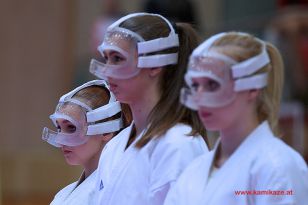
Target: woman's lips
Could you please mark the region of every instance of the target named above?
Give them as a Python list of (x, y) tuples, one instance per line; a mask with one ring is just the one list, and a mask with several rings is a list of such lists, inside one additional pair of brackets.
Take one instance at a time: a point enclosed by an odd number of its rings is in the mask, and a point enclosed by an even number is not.
[(211, 116), (212, 114), (209, 112), (200, 112), (200, 116), (203, 118), (207, 118)]
[(72, 153), (72, 151), (64, 149), (62, 151), (64, 155), (68, 155), (68, 154)]

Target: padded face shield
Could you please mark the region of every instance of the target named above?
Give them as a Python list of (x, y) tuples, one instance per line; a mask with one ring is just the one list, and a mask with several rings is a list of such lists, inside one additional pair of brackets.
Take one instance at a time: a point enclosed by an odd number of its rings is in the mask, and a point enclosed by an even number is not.
[[(210, 38), (195, 49), (191, 56), (187, 73), (185, 75), (185, 80), (189, 86), (189, 88), (183, 88), (181, 92), (181, 102), (189, 108), (196, 110), (201, 106), (212, 107), (212, 108), (225, 106), (231, 103), (236, 97), (236, 93), (242, 91), (253, 89), (261, 89), (267, 85), (267, 73), (256, 74), (254, 73), (270, 62), (269, 57), (266, 51), (266, 47), (264, 42), (258, 39), (255, 39), (260, 42), (262, 46), (262, 50), (260, 54), (241, 62), (238, 62), (226, 55), (216, 52), (212, 45), (215, 41), (224, 36), (228, 33), (221, 33)], [(248, 35), (244, 33), (236, 33), (239, 35)]]
[(99, 61), (92, 59), (90, 65), (90, 72), (96, 76), (102, 79), (106, 79), (109, 77), (120, 79), (127, 79), (132, 77), (138, 74), (141, 70), (137, 66), (137, 50), (136, 43), (139, 38), (134, 37), (132, 34), (125, 30), (113, 30), (115, 31), (107, 32), (103, 42), (98, 48), (102, 56), (102, 60)]
[(57, 131), (53, 131), (45, 127), (43, 131), (42, 139), (57, 147), (61, 147), (61, 145), (72, 146), (77, 146), (86, 143), (88, 139), (86, 135), (87, 130), (86, 117), (84, 109), (78, 105), (71, 103), (60, 103), (57, 107), (55, 113), (50, 116), (50, 118), (58, 129)]
[(108, 104), (104, 105), (93, 110), (89, 106), (73, 97), (74, 95), (82, 89), (94, 85), (101, 86), (109, 90), (108, 86), (105, 81), (101, 80), (95, 80), (87, 83), (62, 96), (59, 101), (59, 103), (54, 113), (50, 117), (53, 123), (57, 127), (59, 127), (59, 122), (56, 122), (61, 120), (63, 126), (68, 128), (65, 133), (65, 129), (57, 132), (52, 131), (45, 127), (43, 131), (42, 139), (53, 145), (57, 147), (61, 147), (62, 145), (71, 146), (76, 146), (86, 143), (89, 137), (101, 134), (111, 133), (120, 130), (123, 126), (121, 117), (117, 119), (111, 120), (104, 122), (97, 122), (113, 116), (120, 112), (121, 112), (121, 107), (119, 102), (115, 99), (114, 95), (110, 91), (110, 98)]
[(198, 58), (194, 58), (190, 60), (189, 67), (190, 72), (186, 73), (185, 80), (189, 87), (187, 88), (183, 88), (181, 92), (181, 101), (186, 103), (184, 104), (193, 109), (197, 109), (197, 104), (205, 105), (208, 107), (221, 107), (228, 104), (233, 101), (236, 95), (236, 92), (234, 92), (234, 83), (231, 72), (230, 67), (231, 65), (225, 62), (215, 58), (200, 57)]
[[(90, 65), (90, 72), (101, 79), (105, 79), (109, 77), (120, 79), (128, 79), (137, 75), (141, 69), (146, 68), (160, 67), (168, 65), (177, 64), (178, 58), (178, 53), (162, 54), (152, 54), (166, 49), (179, 46), (179, 42), (178, 35), (176, 34), (174, 29), (169, 21), (163, 17), (157, 14), (141, 13), (135, 13), (123, 17), (108, 27), (103, 43), (98, 48), (103, 58), (102, 62), (92, 59)], [(125, 28), (119, 27), (120, 24), (130, 18), (139, 16), (156, 16), (164, 20), (170, 29), (170, 33), (167, 37), (163, 37), (146, 41), (137, 33)], [(105, 53), (109, 53), (108, 57)]]

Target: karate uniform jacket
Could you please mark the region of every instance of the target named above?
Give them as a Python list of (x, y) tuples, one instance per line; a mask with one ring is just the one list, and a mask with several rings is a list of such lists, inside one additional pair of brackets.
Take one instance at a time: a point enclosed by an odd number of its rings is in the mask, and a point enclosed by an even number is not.
[(165, 205), (221, 205), (225, 204), (232, 205), (308, 205), (308, 174), (307, 165), (299, 154), (279, 139), (274, 136), (267, 122), (263, 122), (246, 138), (223, 165), (211, 174), (216, 150), (218, 146), (211, 152), (202, 156), (194, 161), (183, 173), (166, 198)]
[[(54, 198), (50, 205), (91, 205), (96, 204), (95, 201), (94, 194), (95, 196), (95, 191), (94, 187), (96, 183), (95, 184), (97, 170), (96, 170), (89, 176), (83, 181), (80, 184), (80, 180), (73, 183), (67, 186), (58, 192)], [(84, 172), (80, 178), (81, 180), (84, 176)]]
[(206, 144), (201, 136), (197, 137), (187, 136), (191, 130), (190, 126), (182, 124), (177, 124), (166, 132), (161, 138), (152, 140), (140, 149), (135, 147), (135, 143), (140, 139), (141, 133), (131, 145), (125, 150), (132, 129), (132, 125), (125, 129), (112, 139), (105, 147), (101, 155), (98, 170), (98, 176), (96, 188), (97, 198), (97, 204), (106, 205), (158, 205), (163, 204), (167, 193), (186, 166), (197, 157), (208, 151)]

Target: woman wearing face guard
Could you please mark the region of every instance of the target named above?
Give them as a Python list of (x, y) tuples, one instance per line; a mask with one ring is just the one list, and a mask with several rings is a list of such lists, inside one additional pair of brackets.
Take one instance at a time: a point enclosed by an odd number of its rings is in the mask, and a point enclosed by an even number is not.
[(50, 117), (57, 128), (57, 132), (52, 131), (47, 128), (44, 128), (42, 139), (54, 146), (61, 148), (67, 163), (71, 165), (79, 165), (83, 166), (84, 170), (79, 180), (67, 186), (59, 192), (57, 194), (51, 204), (71, 204), (75, 205), (94, 204), (93, 200), (96, 171), (101, 151), (107, 142), (124, 127), (130, 123), (131, 116), (128, 108), (122, 107), (128, 111), (121, 111), (121, 106), (110, 91), (105, 81), (101, 80), (95, 80), (87, 83), (77, 88), (65, 95), (61, 97), (55, 112)]
[(308, 203), (308, 173), (307, 166), (301, 156), (289, 146), (275, 136), (279, 136), (277, 123), (279, 106), (283, 81), (283, 64), (279, 51), (270, 44), (245, 33), (231, 32), (216, 35), (207, 40), (195, 49), (190, 59), (189, 67), (185, 77), (190, 89), (183, 89), (181, 99), (184, 104), (192, 109), (197, 110), (207, 130), (219, 131), (220, 137), (213, 151), (197, 159), (185, 170), (167, 197), (165, 205), (177, 205), (198, 204), (217, 205), (225, 204), (234, 205), (248, 204), (255, 205), (303, 205)]
[(202, 136), (205, 136), (205, 130), (196, 112), (190, 110), (181, 105), (179, 99), (180, 90), (184, 83), (183, 78), (190, 53), (197, 44), (198, 37), (193, 29), (187, 24), (179, 24), (172, 26), (170, 22), (160, 15), (144, 13), (138, 13), (125, 16), (109, 27), (103, 42), (98, 48), (103, 57), (101, 62), (93, 60), (91, 64), (90, 71), (100, 78), (108, 79), (111, 89), (115, 94), (116, 98), (121, 102), (129, 104), (133, 115), (133, 122), (131, 126), (121, 132), (108, 143), (101, 156), (98, 170), (97, 193), (97, 204), (132, 205), (163, 204), (166, 194), (188, 163), (198, 156), (209, 151)]

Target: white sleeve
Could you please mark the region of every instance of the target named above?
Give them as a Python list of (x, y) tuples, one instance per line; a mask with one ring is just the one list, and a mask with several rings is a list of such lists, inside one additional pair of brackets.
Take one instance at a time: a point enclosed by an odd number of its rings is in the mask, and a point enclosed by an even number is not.
[(169, 190), (174, 184), (180, 175), (183, 171), (194, 159), (207, 151), (206, 149), (202, 149), (200, 143), (204, 143), (203, 140), (194, 139), (193, 137), (181, 136), (174, 136), (177, 137), (184, 137), (184, 140), (176, 141), (169, 141), (158, 144), (155, 149), (151, 158), (152, 172), (150, 178), (150, 197), (149, 197), (151, 205), (161, 205), (164, 201)]

